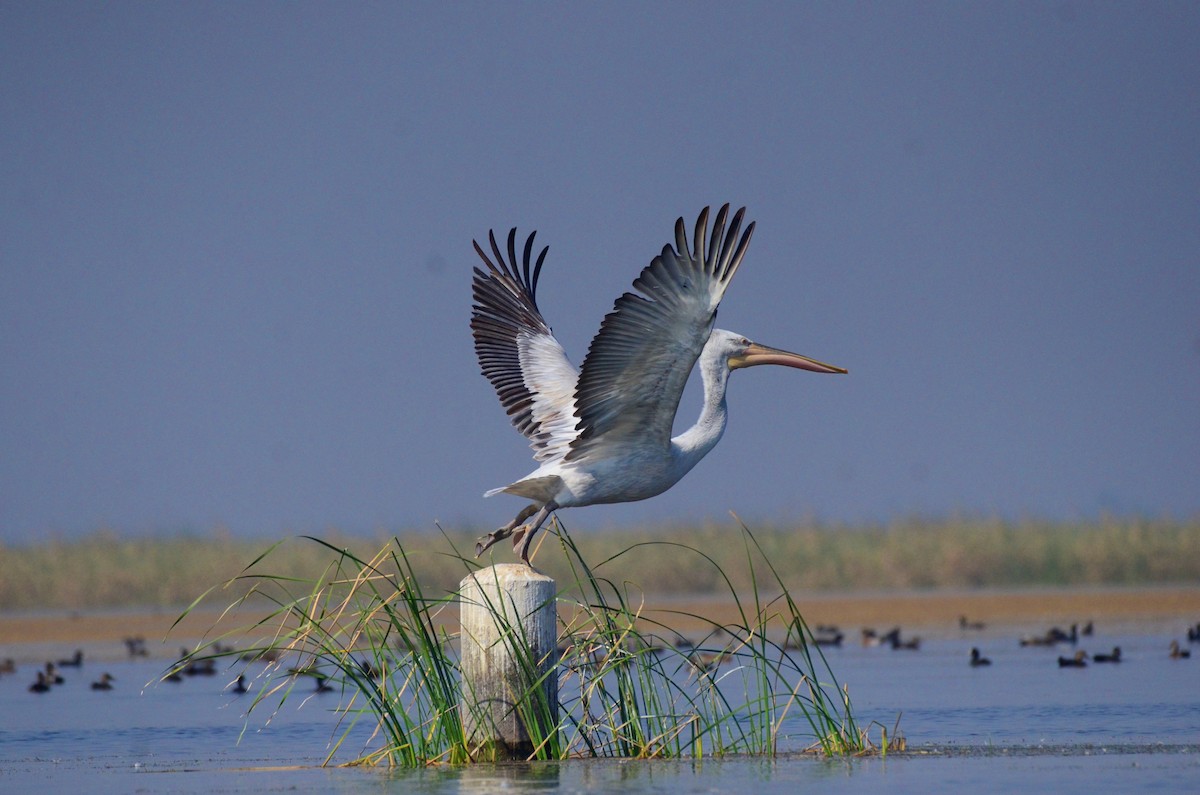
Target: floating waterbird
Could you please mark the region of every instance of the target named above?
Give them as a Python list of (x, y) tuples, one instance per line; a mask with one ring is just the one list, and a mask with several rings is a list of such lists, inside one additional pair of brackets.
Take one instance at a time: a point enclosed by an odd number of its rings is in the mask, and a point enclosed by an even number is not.
[(984, 622), (978, 621), (971, 621), (964, 615), (959, 615), (959, 628), (962, 630), (980, 631), (986, 628)]
[(186, 647), (181, 647), (179, 663), (183, 664), (181, 668), (176, 669), (184, 676), (210, 676), (216, 674), (216, 658), (199, 658), (193, 657)]
[(1190, 651), (1181, 648), (1178, 641), (1172, 639), (1169, 650), (1169, 657), (1172, 659), (1185, 659), (1190, 658)]
[(982, 656), (980, 650), (977, 648), (972, 648), (970, 652), (970, 666), (974, 667), (989, 666), (991, 665), (991, 660)]
[(83, 660), (83, 651), (78, 648), (70, 658), (60, 659), (57, 664), (61, 667), (81, 667)]
[(232, 690), (234, 693), (241, 694), (248, 692), (248, 688), (246, 684), (244, 675), (239, 675), (233, 685)]
[(1087, 656), (1086, 652), (1082, 650), (1077, 650), (1073, 657), (1058, 657), (1058, 667), (1069, 667), (1082, 668), (1087, 666), (1086, 660)]
[(101, 675), (100, 679), (91, 683), (91, 690), (106, 691), (114, 689), (112, 683), (116, 679), (109, 673), (106, 672)]
[(1121, 648), (1118, 646), (1113, 648), (1112, 652), (1109, 654), (1102, 653), (1093, 655), (1092, 658), (1093, 662), (1098, 663), (1121, 663)]
[[(647, 499), (668, 490), (717, 444), (727, 424), (726, 389), (731, 370), (763, 364), (783, 365), (820, 373), (846, 373), (845, 369), (756, 343), (739, 334), (714, 328), (717, 307), (744, 257), (755, 225), (751, 222), (739, 238), (745, 208), (736, 211), (727, 230), (728, 204), (718, 211), (710, 238), (708, 234), (709, 208), (698, 215), (691, 247), (682, 217), (675, 224), (675, 246), (666, 245), (633, 282), (634, 290), (619, 297), (592, 341), (580, 371), (575, 371), (542, 315), (536, 300), (537, 284), (548, 246), (533, 261), (534, 232), (527, 239), (518, 262), (515, 227), (507, 236), (507, 258), (490, 232), (491, 258), (476, 241), (474, 247), (487, 269), (474, 269), (471, 327), (482, 372), (494, 387), (514, 426), (529, 439), (539, 468), (511, 485), (487, 491), (485, 497), (504, 492), (532, 500), (510, 523), (478, 539), (476, 556), (510, 535), (519, 558), (528, 565), (531, 539), (554, 511), (561, 508)], [(698, 421), (681, 435), (671, 437), (672, 425), (688, 375), (698, 362), (704, 393), (703, 407)]]
[(1051, 646), (1060, 643), (1069, 643), (1073, 645), (1077, 643), (1079, 634), (1077, 624), (1072, 624), (1069, 634), (1058, 627), (1052, 627), (1042, 636), (1027, 636), (1020, 639), (1020, 646)]
[(813, 641), (815, 645), (821, 646), (840, 647), (844, 639), (844, 634), (838, 627), (834, 626), (818, 625), (813, 635)]
[(879, 637), (882, 642), (890, 645), (893, 650), (919, 650), (921, 641), (919, 637), (915, 637), (907, 639), (902, 639), (901, 634), (901, 629), (897, 626)]
[(58, 673), (55, 663), (48, 661), (45, 665), (45, 677), (48, 684), (52, 685), (65, 683), (62, 675)]

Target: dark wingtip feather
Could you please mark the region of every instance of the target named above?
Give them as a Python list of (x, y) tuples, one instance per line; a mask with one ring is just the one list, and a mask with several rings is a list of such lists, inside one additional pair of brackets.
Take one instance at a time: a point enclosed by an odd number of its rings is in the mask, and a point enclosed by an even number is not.
[[(533, 272), (533, 276), (530, 288), (531, 299), (533, 299), (536, 307), (536, 291), (542, 267), (548, 252), (549, 246), (545, 246), (542, 250), (537, 259)], [(533, 239), (531, 235), (530, 242)]]
[(719, 278), (725, 279), (728, 272), (735, 245), (738, 241), (738, 235), (745, 212), (745, 208), (743, 207), (736, 211), (730, 223), (729, 228), (722, 245), (716, 272)]
[(729, 204), (725, 203), (720, 209), (715, 218), (709, 243), (708, 256), (705, 260), (705, 271), (710, 274), (716, 274), (721, 251), (721, 242), (723, 238)]
[(500, 268), (502, 268), (507, 274), (507, 267), (503, 256), (498, 245), (495, 237), (494, 230), (489, 230), (489, 240), (493, 253)]
[(702, 262), (707, 262), (706, 242), (708, 219), (710, 209), (707, 205), (701, 212), (697, 220), (695, 228), (693, 247), (695, 258)]
[(530, 256), (536, 234), (536, 230), (528, 236), (525, 244), (523, 254), (523, 271), (525, 284), (531, 287), (530, 272)]

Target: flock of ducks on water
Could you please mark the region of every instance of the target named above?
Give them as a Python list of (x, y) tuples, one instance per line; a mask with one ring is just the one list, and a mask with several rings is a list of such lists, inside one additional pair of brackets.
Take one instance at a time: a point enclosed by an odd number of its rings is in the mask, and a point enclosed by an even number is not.
[[(1062, 644), (1076, 645), (1081, 637), (1091, 637), (1094, 630), (1093, 622), (1089, 621), (1081, 628), (1074, 623), (1068, 632), (1054, 626), (1042, 634), (1019, 638), (1021, 647), (1053, 647)], [(84, 652), (77, 649), (71, 657), (45, 663), (28, 689), (35, 693), (46, 693), (66, 681), (60, 669), (83, 667)], [(708, 672), (734, 659), (731, 651), (710, 652), (697, 649), (691, 641), (679, 635), (671, 645), (677, 650), (686, 652), (688, 661), (697, 671)], [(213, 676), (218, 673), (216, 657), (192, 658), (188, 650), (182, 648), (179, 664), (163, 677), (164, 681), (178, 683), (186, 677)], [(894, 650), (919, 650), (921, 641), (919, 637), (904, 638), (898, 626), (881, 634), (872, 628), (862, 628), (861, 641), (864, 646), (889, 646)], [(1058, 656), (1057, 663), (1060, 668), (1084, 668), (1089, 664), (1122, 663), (1122, 649), (1116, 645), (1110, 652), (1090, 654), (1080, 648), (1070, 656)], [(817, 625), (811, 633), (816, 646), (841, 647), (846, 635), (835, 625)], [(293, 668), (288, 671), (294, 676), (306, 676), (315, 679), (315, 692), (321, 693), (333, 690), (327, 675), (314, 668), (302, 669)], [(144, 638), (132, 637), (124, 641), (130, 657), (148, 657)], [(96, 691), (112, 691), (116, 678), (105, 671), (89, 686)], [(972, 668), (989, 666), (993, 663), (976, 647), (971, 647), (968, 663)], [(1171, 640), (1168, 650), (1169, 659), (1188, 659), (1192, 654), (1176, 640)], [(984, 623), (960, 616), (959, 629), (969, 631), (979, 631), (985, 628)], [(241, 660), (270, 661), (277, 659), (268, 652), (257, 651), (241, 655)], [(15, 674), (18, 668), (12, 657), (0, 661), (0, 676)], [(249, 689), (244, 675), (239, 675), (229, 689), (235, 693), (246, 693)], [(1200, 622), (1187, 629), (1187, 643), (1200, 643)], [(234, 648), (216, 644), (212, 650), (217, 656), (237, 654)], [(378, 676), (368, 662), (364, 661), (359, 664), (366, 676)], [(801, 645), (790, 637), (783, 647), (789, 651)], [(559, 649), (567, 656), (571, 649)]]
[[(48, 692), (55, 686), (64, 684), (66, 680), (61, 669), (68, 668), (82, 668), (84, 652), (77, 649), (71, 657), (54, 661), (47, 661), (41, 669), (37, 671), (35, 680), (28, 688), (29, 692), (40, 693)], [(104, 691), (113, 690), (113, 682), (117, 681), (110, 673), (104, 672), (99, 678), (90, 684), (91, 690)], [(16, 674), (17, 668), (13, 658), (6, 658), (0, 664), (0, 675)]]
[[(1091, 637), (1095, 631), (1093, 621), (1088, 621), (1081, 629), (1078, 624), (1072, 624), (1069, 632), (1055, 626), (1040, 635), (1022, 637), (1018, 643), (1023, 647), (1055, 646), (1062, 644), (1076, 645), (1081, 637)], [(889, 645), (893, 649), (919, 650), (920, 638), (901, 639), (899, 627), (881, 635), (871, 628), (862, 629), (862, 641), (864, 646)], [(1089, 658), (1087, 651), (1076, 650), (1071, 657), (1058, 656), (1057, 663), (1060, 668), (1081, 668), (1087, 666)], [(834, 627), (818, 627), (815, 635), (818, 645), (823, 645), (821, 639), (825, 636), (827, 645), (840, 645), (843, 635)], [(1090, 656), (1090, 660), (1095, 663), (1122, 663), (1122, 651), (1118, 645), (1107, 653), (1097, 653)], [(983, 655), (978, 647), (971, 647), (968, 662), (970, 667), (986, 667), (992, 664), (991, 660)], [(1171, 640), (1167, 655), (1172, 659), (1185, 659), (1190, 657), (1190, 651), (1181, 647), (1177, 640)], [(970, 620), (965, 616), (960, 616), (958, 624), (960, 631), (980, 631), (986, 628), (983, 622)], [(1200, 643), (1200, 623), (1187, 629), (1187, 639), (1189, 643)]]
[[(736, 653), (727, 648), (719, 651), (701, 649), (693, 641), (677, 635), (673, 641), (656, 645), (638, 645), (637, 651), (657, 653), (673, 649), (684, 654), (689, 665), (698, 673), (707, 673), (736, 659)], [(1060, 644), (1076, 645), (1081, 637), (1091, 637), (1094, 631), (1093, 622), (1089, 621), (1081, 627), (1074, 623), (1068, 632), (1054, 626), (1041, 635), (1020, 638), (1020, 646), (1056, 646)], [(921, 637), (905, 636), (899, 626), (881, 633), (873, 628), (862, 628), (861, 644), (868, 647), (881, 646), (897, 650), (918, 651), (921, 647)], [(565, 641), (559, 648), (563, 663), (569, 666), (586, 666), (601, 663), (605, 651), (599, 646), (589, 651)], [(1095, 663), (1119, 663), (1123, 660), (1120, 646), (1106, 653), (1102, 652), (1089, 656), (1084, 650), (1077, 650), (1071, 657), (1058, 657), (1058, 666), (1065, 668), (1086, 667), (1089, 659)], [(847, 636), (838, 626), (819, 624), (812, 628), (810, 645), (821, 647), (841, 647)], [(968, 661), (971, 668), (993, 665), (978, 647), (972, 647)], [(966, 616), (960, 616), (957, 627), (964, 631), (981, 631), (985, 629), (985, 622), (969, 620)], [(1191, 653), (1180, 646), (1179, 641), (1172, 640), (1168, 652), (1170, 659), (1187, 659)], [(1200, 622), (1187, 630), (1188, 643), (1200, 643)], [(792, 632), (781, 648), (794, 651), (802, 647)], [(722, 628), (716, 628), (714, 635), (719, 636), (729, 634)]]
[[(1040, 635), (1022, 637), (1019, 642), (1020, 647), (1053, 647), (1063, 644), (1077, 645), (1081, 637), (1091, 637), (1094, 632), (1093, 621), (1089, 621), (1081, 628), (1076, 624), (1072, 624), (1069, 631), (1065, 631), (1058, 627), (1053, 627)], [(1110, 652), (1101, 652), (1090, 655), (1084, 650), (1078, 649), (1070, 656), (1058, 656), (1057, 665), (1061, 668), (1086, 668), (1089, 660), (1097, 664), (1114, 664), (1123, 662), (1121, 646), (1114, 646)], [(1190, 659), (1190, 651), (1181, 647), (1177, 640), (1171, 640), (1168, 650), (1168, 658), (1173, 659)], [(973, 667), (986, 666), (991, 664), (990, 660), (982, 656), (978, 648), (972, 648), (969, 663)], [(1189, 643), (1200, 643), (1200, 623), (1187, 629), (1187, 639)], [(967, 628), (965, 616), (960, 621), (960, 626)], [(983, 629), (982, 623), (968, 628)]]
[[(82, 668), (84, 664), (84, 652), (77, 649), (71, 657), (54, 661), (47, 661), (43, 667), (37, 671), (35, 680), (27, 689), (34, 693), (46, 693), (67, 682), (61, 670), (67, 668)], [(162, 677), (163, 681), (175, 683), (182, 682), (185, 677), (214, 676), (218, 673), (216, 657), (193, 658), (185, 647), (180, 653), (180, 662)], [(123, 639), (130, 658), (149, 657), (143, 637), (131, 637)], [(327, 692), (334, 689), (329, 684), (325, 675), (313, 670), (305, 671), (292, 670), (291, 674), (312, 676), (317, 682), (315, 692)], [(94, 691), (112, 691), (117, 678), (107, 671), (89, 685)], [(10, 657), (0, 661), (0, 676), (15, 674), (17, 670), (16, 662)], [(244, 675), (239, 675), (237, 680), (227, 688), (234, 693), (246, 693), (249, 689)], [(275, 657), (269, 653), (256, 652), (242, 655), (242, 660), (272, 661)], [(214, 644), (213, 651), (217, 654), (236, 653), (231, 647)]]

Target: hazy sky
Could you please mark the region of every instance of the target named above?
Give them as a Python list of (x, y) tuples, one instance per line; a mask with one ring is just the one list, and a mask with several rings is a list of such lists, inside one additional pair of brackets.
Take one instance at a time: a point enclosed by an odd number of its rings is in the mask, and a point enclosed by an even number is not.
[[(647, 502), (565, 513), (572, 530), (710, 518), (866, 520), (955, 513), (1072, 519), (1104, 513), (1190, 516), (1200, 510), (1200, 6), (1194, 3), (416, 4), (3, 2), (0, 20), (0, 540), (112, 528), (138, 533), (226, 526), (243, 534), (503, 524), (524, 502), (480, 495), (533, 469), (529, 451), (476, 367), (468, 326), (473, 239), (517, 225), (550, 246), (539, 303), (576, 365), (613, 300), (667, 241), (678, 215), (692, 222), (703, 205), (744, 204), (759, 227), (717, 324), (850, 369), (846, 377), (764, 367), (733, 375), (728, 432), (719, 447), (671, 492)], [(700, 408), (692, 387), (676, 425), (690, 425)]]

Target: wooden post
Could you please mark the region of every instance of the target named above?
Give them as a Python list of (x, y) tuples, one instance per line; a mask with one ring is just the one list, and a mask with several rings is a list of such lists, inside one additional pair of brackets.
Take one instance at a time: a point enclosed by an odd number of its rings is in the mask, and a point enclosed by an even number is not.
[[(526, 759), (536, 751), (535, 738), (548, 736), (557, 724), (558, 686), (554, 668), (557, 661), (556, 626), (556, 585), (554, 580), (522, 564), (498, 564), (467, 576), (460, 584), (461, 662), (463, 680), (460, 699), (460, 714), (468, 743), (476, 760)], [(534, 692), (534, 683), (542, 679), (540, 692)]]

